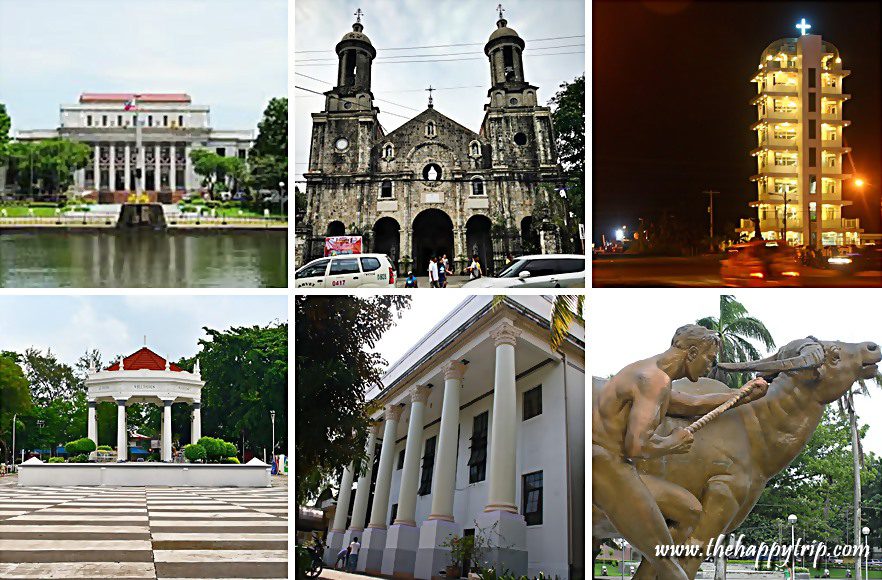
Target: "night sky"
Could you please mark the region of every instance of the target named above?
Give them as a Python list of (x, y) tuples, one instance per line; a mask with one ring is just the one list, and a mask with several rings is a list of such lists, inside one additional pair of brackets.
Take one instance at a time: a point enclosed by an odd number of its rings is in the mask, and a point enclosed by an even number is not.
[[(671, 211), (686, 223), (707, 229), (707, 197), (700, 193), (708, 188), (722, 192), (715, 199), (715, 229), (736, 227), (739, 219), (756, 216), (747, 203), (756, 199), (756, 185), (748, 179), (757, 172), (756, 161), (748, 153), (756, 144), (756, 134), (749, 127), (756, 119), (756, 108), (748, 103), (756, 93), (756, 84), (749, 82), (760, 61), (761, 52), (776, 39), (800, 35), (795, 26), (803, 17), (812, 27), (810, 31), (838, 47), (845, 67), (852, 72), (844, 81), (844, 91), (853, 97), (844, 103), (844, 118), (853, 123), (844, 131), (857, 171), (868, 183), (860, 193), (850, 181), (844, 184), (844, 198), (855, 203), (843, 209), (843, 218), (859, 217), (866, 232), (880, 232), (880, 149), (882, 96), (880, 92), (880, 4), (876, 2), (593, 2), (593, 218), (595, 243), (604, 232), (609, 240), (615, 227), (635, 228), (640, 217), (652, 219), (662, 211)], [(845, 155), (842, 162), (847, 171), (851, 166)]]

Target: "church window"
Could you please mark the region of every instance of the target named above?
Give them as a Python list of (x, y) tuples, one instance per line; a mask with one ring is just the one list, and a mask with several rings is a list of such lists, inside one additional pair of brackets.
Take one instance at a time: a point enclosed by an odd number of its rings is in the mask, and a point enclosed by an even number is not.
[(343, 105), (344, 109), (348, 110), (352, 108), (352, 102), (350, 101), (345, 101)]
[(481, 146), (479, 142), (475, 141), (473, 141), (470, 145), (471, 155), (476, 157), (481, 155)]
[(477, 177), (472, 180), (472, 195), (480, 196), (484, 195), (484, 184), (482, 178)]
[(507, 80), (513, 78), (514, 74), (513, 49), (511, 46), (504, 46), (503, 49), (503, 55), (505, 75)]
[(92, 115), (87, 115), (86, 120), (86, 125), (88, 126), (92, 126)]
[(148, 115), (147, 120), (147, 125), (148, 127), (152, 127), (153, 125), (153, 119), (152, 115)]
[(431, 137), (437, 136), (436, 135), (436, 129), (435, 124), (433, 121), (429, 121), (426, 125), (426, 136)]
[(484, 412), (474, 417), (470, 448), (470, 456), (468, 461), (469, 469), (469, 484), (485, 480), (486, 470), (488, 432), (488, 412)]
[(106, 127), (107, 125), (107, 115), (102, 115), (102, 126)]
[(517, 105), (518, 103), (518, 99), (513, 97), (509, 100), (510, 105)]
[(384, 147), (384, 151), (383, 156), (387, 159), (391, 159), (394, 155), (394, 146), (390, 143), (391, 144), (386, 144)]
[(342, 151), (348, 148), (349, 144), (348, 140), (345, 138), (340, 138), (336, 140), (335, 145), (336, 149)]
[(344, 85), (352, 85), (355, 83), (356, 73), (356, 54), (354, 50), (345, 51), (343, 63), (344, 69)]
[(523, 146), (527, 144), (527, 137), (524, 133), (520, 132), (519, 132), (514, 135), (514, 143), (520, 146)]
[(536, 525), (541, 525), (543, 522), (543, 472), (539, 471), (532, 473), (523, 475), (522, 496), (523, 494), (522, 505), (523, 515), (527, 526)]
[(118, 115), (117, 118), (117, 126), (121, 127), (122, 125), (123, 127), (123, 119), (122, 115)]
[(431, 488), (435, 459), (435, 453), (437, 438), (433, 437), (426, 440), (424, 448), (424, 454), (422, 460), (422, 467), (420, 485), (418, 491), (418, 495), (427, 495), (431, 493)]
[(391, 180), (386, 179), (381, 182), (380, 194), (380, 198), (393, 198), (393, 188)]
[(440, 181), (442, 176), (441, 168), (438, 164), (434, 163), (430, 163), (424, 167), (423, 173), (423, 177), (425, 181)]

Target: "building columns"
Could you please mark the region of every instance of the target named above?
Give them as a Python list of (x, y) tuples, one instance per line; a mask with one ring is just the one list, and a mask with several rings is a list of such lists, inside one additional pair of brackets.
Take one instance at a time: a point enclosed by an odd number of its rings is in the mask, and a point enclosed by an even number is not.
[(127, 455), (128, 441), (126, 419), (126, 399), (117, 399), (117, 457), (119, 462), (127, 461)]
[(477, 525), (484, 529), (495, 525), (497, 533), (506, 538), (507, 546), (493, 546), (486, 554), (486, 561), (496, 569), (509, 569), (516, 577), (526, 573), (527, 567), (526, 534), (526, 523), (517, 506), (515, 493), (517, 480), (516, 465), (516, 448), (517, 440), (515, 346), (520, 332), (510, 320), (502, 320), (490, 333), (496, 344), (494, 388), (488, 476), (488, 499), (484, 511), (477, 519)]
[(380, 574), (392, 576), (404, 575), (413, 576), (419, 534), (415, 519), (415, 511), (420, 471), (420, 456), (423, 444), (423, 434), (425, 406), (430, 390), (427, 386), (415, 386), (410, 390), (411, 408), (398, 501), (398, 507), (395, 521), (388, 531)]
[(191, 419), (191, 443), (195, 445), (201, 437), (201, 402), (195, 401), (193, 404)]
[(169, 183), (170, 190), (174, 193), (176, 189), (176, 148), (174, 143), (170, 143), (170, 148)]
[(97, 419), (96, 406), (97, 404), (95, 400), (89, 400), (88, 403), (87, 428), (87, 437), (97, 444)]
[(453, 511), (455, 487), (457, 449), (460, 413), (460, 396), (466, 365), (460, 361), (450, 360), (444, 366), (445, 383), (443, 397), (437, 453), (435, 458), (431, 513), (426, 521), (421, 524), (414, 574), (418, 578), (430, 578), (434, 576), (450, 562), (450, 549), (441, 546), (445, 539), (452, 535), (460, 535), (461, 527), (454, 522)]
[(185, 161), (184, 182), (184, 186), (185, 192), (190, 190), (192, 187), (191, 177), (192, 167), (192, 162), (190, 156), (192, 149), (191, 144), (185, 144)]
[(116, 170), (115, 163), (115, 152), (116, 146), (112, 143), (110, 143), (109, 148), (109, 185), (108, 189), (112, 192), (116, 190), (115, 171)]
[(337, 554), (343, 545), (344, 536), (346, 528), (347, 518), (353, 480), (353, 464), (344, 468), (336, 502), (336, 508), (332, 524), (327, 536), (327, 547), (325, 553), (325, 560), (328, 565), (332, 565), (335, 563)]
[(124, 161), (124, 181), (125, 183), (124, 190), (128, 192), (130, 189), (131, 180), (130, 145), (126, 142), (124, 149), (125, 160)]
[(172, 408), (173, 400), (163, 400), (163, 414), (161, 447), (162, 451), (161, 461), (169, 463), (172, 461), (172, 424)]
[(100, 145), (96, 143), (93, 149), (93, 172), (94, 176), (93, 183), (93, 189), (96, 191), (100, 190)]
[(394, 457), (395, 439), (397, 427), (403, 408), (397, 405), (387, 405), (385, 409), (385, 424), (379, 464), (369, 525), (365, 532), (356, 570), (372, 574), (380, 573), (386, 542), (386, 522)]
[(364, 523), (367, 516), (367, 505), (369, 500), (376, 442), (379, 426), (375, 423), (369, 430), (367, 438), (365, 452), (366, 456), (364, 469), (357, 482), (356, 493), (350, 525), (344, 536), (344, 545), (348, 545), (354, 537), (360, 537), (364, 529)]
[(154, 191), (159, 192), (161, 189), (161, 161), (160, 157), (161, 153), (161, 147), (158, 143), (154, 147)]

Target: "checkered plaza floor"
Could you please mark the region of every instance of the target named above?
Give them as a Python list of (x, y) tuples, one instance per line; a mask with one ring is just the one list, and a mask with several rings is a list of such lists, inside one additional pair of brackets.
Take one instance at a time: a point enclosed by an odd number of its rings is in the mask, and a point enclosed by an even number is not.
[(5, 579), (126, 580), (287, 578), (287, 484), (274, 476), (272, 488), (76, 487), (34, 487), (0, 486), (0, 578)]

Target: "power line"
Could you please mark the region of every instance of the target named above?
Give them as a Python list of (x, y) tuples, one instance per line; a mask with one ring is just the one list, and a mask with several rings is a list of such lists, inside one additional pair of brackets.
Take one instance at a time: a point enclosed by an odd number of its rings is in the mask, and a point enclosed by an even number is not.
[[(476, 88), (485, 88), (487, 85), (468, 85), (466, 86), (440, 87), (433, 90), (454, 90)], [(294, 75), (300, 76), (326, 84), (330, 85), (334, 84), (327, 81), (302, 73), (294, 71)], [(391, 93), (399, 93), (418, 92), (422, 93), (426, 89), (404, 89), (400, 90), (384, 90), (384, 92)]]
[[(318, 95), (325, 96), (323, 93), (316, 91), (303, 87), (295, 85), (295, 88), (311, 93)], [(410, 117), (386, 111), (383, 113), (390, 115), (402, 118), (410, 121)], [(358, 106), (358, 102), (350, 99), (342, 98), (337, 97), (341, 100), (352, 103)], [(357, 110), (371, 110), (360, 106)]]
[[(391, 61), (384, 61), (380, 64), (386, 65), (391, 64), (425, 63), (438, 62), (456, 62), (480, 60), (486, 60), (478, 56), (473, 58), (438, 59), (411, 60)], [(531, 58), (536, 58), (546, 56), (550, 56), (571, 55), (580, 54), (584, 55), (584, 51), (574, 51), (570, 52), (551, 53), (535, 54), (531, 54)], [(326, 63), (313, 63), (299, 64), (295, 63), (295, 67), (335, 66), (334, 62)]]
[[(379, 51), (405, 50), (435, 48), (445, 48), (461, 46), (483, 46), (486, 42), (476, 42), (474, 43), (462, 43), (438, 45), (430, 45), (403, 47), (375, 48)], [(576, 38), (585, 38), (585, 35), (572, 35), (568, 36), (551, 37), (536, 39), (525, 39), (525, 42), (540, 42), (554, 40), (560, 40)], [(312, 50), (295, 50), (294, 54), (317, 53), (325, 52), (329, 49), (316, 49)]]
[[(379, 101), (396, 106), (413, 111), (418, 113), (423, 111), (418, 109), (403, 105), (390, 101), (383, 99), (374, 97), (374, 100)], [(294, 72), (296, 75), (301, 76), (319, 82), (329, 85), (333, 85), (330, 82), (314, 77), (301, 73)]]
[[(464, 52), (439, 54), (412, 54), (387, 57), (380, 57), (373, 60), (373, 62), (385, 62), (389, 59), (402, 58), (418, 58), (444, 56), (474, 55), (476, 51), (468, 51)], [(544, 47), (537, 47), (537, 50), (549, 50), (563, 48), (568, 48), (580, 46), (584, 46), (584, 43), (576, 43), (574, 44), (568, 44)], [(328, 61), (337, 62), (338, 58), (327, 58), (296, 59), (296, 62), (309, 62)], [(531, 55), (534, 54), (532, 51), (527, 54)]]

